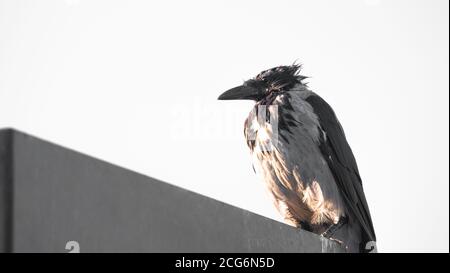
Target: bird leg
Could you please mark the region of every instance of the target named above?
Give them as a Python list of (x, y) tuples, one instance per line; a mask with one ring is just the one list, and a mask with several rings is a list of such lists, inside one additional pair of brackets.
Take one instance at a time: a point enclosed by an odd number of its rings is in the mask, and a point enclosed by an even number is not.
[(331, 236), (339, 229), (345, 224), (347, 223), (347, 219), (345, 218), (340, 218), (340, 219), (337, 224), (332, 224), (320, 235), (326, 238), (331, 239)]

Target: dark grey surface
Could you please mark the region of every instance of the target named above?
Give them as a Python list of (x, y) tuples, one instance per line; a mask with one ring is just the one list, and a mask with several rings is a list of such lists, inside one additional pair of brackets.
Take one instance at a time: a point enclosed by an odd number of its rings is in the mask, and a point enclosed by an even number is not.
[(68, 241), (75, 241), (79, 243), (81, 252), (343, 252), (342, 248), (335, 243), (314, 234), (293, 228), (284, 224), (142, 175), (84, 155), (13, 130), (0, 130), (0, 224), (0, 251), (27, 252), (67, 252), (65, 246)]
[(13, 162), (12, 153), (12, 142), (13, 130), (0, 130), (0, 252), (11, 252), (12, 246), (12, 206), (12, 191), (12, 160)]

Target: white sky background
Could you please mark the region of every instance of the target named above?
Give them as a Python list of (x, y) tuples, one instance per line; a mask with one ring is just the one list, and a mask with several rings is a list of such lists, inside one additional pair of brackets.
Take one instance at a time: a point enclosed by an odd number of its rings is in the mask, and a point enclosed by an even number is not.
[(359, 164), (381, 251), (449, 251), (449, 103), (449, 67), (448, 0), (416, 1), (355, 0), (335, 1), (140, 1), (8, 1), (0, 0), (0, 127), (13, 127), (94, 156), (274, 219), (280, 219), (266, 194), (262, 183), (253, 173), (249, 154), (243, 138), (243, 123), (253, 102), (216, 101), (220, 93), (265, 69), (297, 60), (304, 65), (303, 74), (310, 76), (310, 87), (332, 105), (342, 123)]

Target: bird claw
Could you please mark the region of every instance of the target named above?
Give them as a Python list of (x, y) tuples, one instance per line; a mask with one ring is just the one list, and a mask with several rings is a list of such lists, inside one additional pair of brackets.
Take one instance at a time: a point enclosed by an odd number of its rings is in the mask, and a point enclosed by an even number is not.
[(344, 242), (340, 240), (333, 238), (329, 237), (331, 238), (327, 238), (330, 240), (336, 242), (341, 245), (344, 245)]

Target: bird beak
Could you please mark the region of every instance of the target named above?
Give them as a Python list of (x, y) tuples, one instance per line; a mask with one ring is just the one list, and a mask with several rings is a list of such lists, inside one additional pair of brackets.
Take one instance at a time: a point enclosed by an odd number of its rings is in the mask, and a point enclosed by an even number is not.
[(228, 90), (220, 95), (217, 100), (236, 100), (240, 99), (245, 100), (245, 99), (250, 100), (257, 100), (257, 99), (260, 94), (259, 90), (256, 88), (248, 86), (242, 85), (241, 85)]

